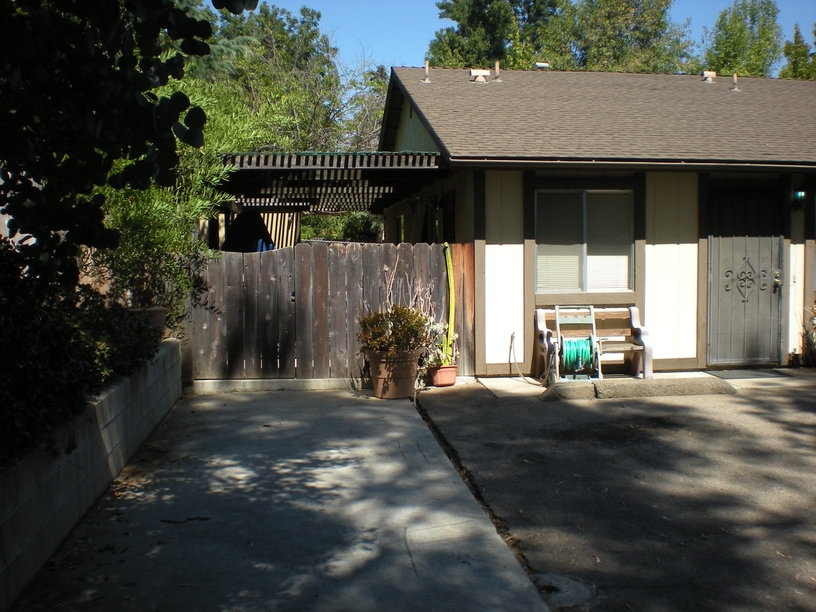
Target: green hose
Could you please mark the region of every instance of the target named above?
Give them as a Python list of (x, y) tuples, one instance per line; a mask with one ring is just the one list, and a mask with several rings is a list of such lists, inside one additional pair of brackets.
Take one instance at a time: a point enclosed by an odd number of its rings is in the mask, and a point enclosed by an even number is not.
[(444, 364), (453, 364), (453, 339), (455, 332), (455, 291), (452, 260), (450, 246), (446, 241), (443, 246), (445, 257), (446, 268), (448, 287), (448, 297), (449, 301), (448, 308), (448, 323), (444, 345), (445, 359)]
[(562, 358), (565, 371), (574, 372), (580, 371), (591, 365), (592, 354), (591, 347), (591, 342), (589, 338), (564, 338), (562, 348)]

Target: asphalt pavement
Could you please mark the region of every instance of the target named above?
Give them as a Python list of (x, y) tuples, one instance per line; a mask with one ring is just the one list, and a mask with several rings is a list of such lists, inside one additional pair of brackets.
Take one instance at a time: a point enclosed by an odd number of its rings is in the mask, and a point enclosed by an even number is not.
[(813, 369), (799, 369), (664, 375), (652, 381), (617, 379), (561, 383), (547, 392), (518, 378), (486, 380), (420, 392), (419, 404), (473, 490), (492, 515), (553, 610), (723, 611), (816, 610), (816, 375)]

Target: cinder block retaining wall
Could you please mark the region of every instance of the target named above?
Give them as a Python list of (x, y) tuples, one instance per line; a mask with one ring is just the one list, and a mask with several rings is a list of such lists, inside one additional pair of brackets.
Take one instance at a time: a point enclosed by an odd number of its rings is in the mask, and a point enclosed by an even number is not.
[(51, 449), (39, 448), (0, 474), (0, 611), (8, 610), (26, 586), (74, 527), (182, 394), (180, 345), (175, 341), (166, 341), (161, 346), (155, 359), (130, 377), (112, 385), (92, 401), (88, 410), (54, 436), (55, 446)]

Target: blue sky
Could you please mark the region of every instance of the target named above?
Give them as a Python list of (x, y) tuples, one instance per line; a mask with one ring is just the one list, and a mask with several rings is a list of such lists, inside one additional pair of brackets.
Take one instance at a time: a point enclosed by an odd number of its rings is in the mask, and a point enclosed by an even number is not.
[[(429, 43), (436, 31), (452, 24), (440, 19), (435, 0), (268, 0), (269, 4), (297, 13), (303, 5), (321, 12), (321, 29), (340, 51), (341, 59), (346, 65), (355, 66), (364, 63), (391, 66), (422, 66)], [(673, 21), (680, 24), (690, 17), (693, 37), (699, 41), (703, 26), (712, 27), (721, 11), (732, 4), (732, 0), (675, 0), (671, 12)], [(812, 29), (816, 19), (816, 0), (776, 0), (780, 12), (778, 18), (786, 40), (793, 39), (793, 24), (798, 23), (808, 43), (813, 45)]]

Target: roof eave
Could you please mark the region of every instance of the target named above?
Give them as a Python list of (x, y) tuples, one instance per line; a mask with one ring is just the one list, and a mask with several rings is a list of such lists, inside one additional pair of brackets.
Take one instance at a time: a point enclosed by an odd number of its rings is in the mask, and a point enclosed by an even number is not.
[(459, 156), (449, 158), (449, 165), (452, 170), (470, 168), (497, 168), (506, 169), (511, 167), (522, 169), (576, 169), (601, 168), (615, 170), (635, 169), (640, 170), (666, 170), (701, 171), (750, 170), (816, 172), (816, 162), (782, 161), (683, 160), (665, 159), (618, 159), (538, 158), (508, 158)]

